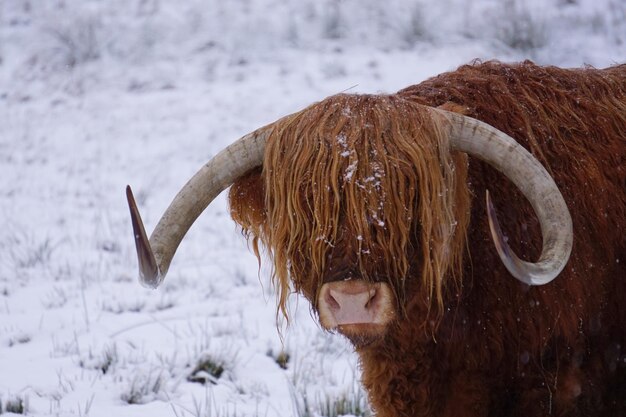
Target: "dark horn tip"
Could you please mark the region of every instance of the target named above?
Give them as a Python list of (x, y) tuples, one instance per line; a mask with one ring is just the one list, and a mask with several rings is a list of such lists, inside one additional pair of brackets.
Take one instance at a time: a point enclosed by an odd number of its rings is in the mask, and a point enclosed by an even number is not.
[(532, 285), (532, 281), (523, 265), (523, 263), (513, 252), (506, 241), (506, 238), (503, 233), (497, 217), (497, 213), (493, 204), (488, 189), (486, 192), (486, 207), (489, 225), (494, 244), (501, 260), (509, 272), (517, 279), (527, 284)]
[(142, 285), (152, 288), (157, 288), (162, 281), (163, 277), (159, 270), (159, 268), (144, 227), (131, 187), (127, 184), (126, 193), (130, 212), (139, 267), (139, 278)]
[(490, 195), (489, 190), (486, 190), (486, 207), (490, 229), (494, 243), (499, 254), (508, 258), (510, 258), (510, 249), (503, 234), (501, 227), (497, 218), (497, 214), (494, 206), (491, 199)]

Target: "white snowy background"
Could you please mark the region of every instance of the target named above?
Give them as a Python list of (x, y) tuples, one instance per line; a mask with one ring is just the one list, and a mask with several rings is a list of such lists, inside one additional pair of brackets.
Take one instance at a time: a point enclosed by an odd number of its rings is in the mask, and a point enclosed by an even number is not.
[(292, 325), (276, 323), (275, 295), (265, 266), (259, 273), (257, 262), (229, 216), (223, 194), (198, 220), (177, 253), (164, 286), (157, 291), (141, 288), (136, 277), (136, 262), (124, 188), (132, 184), (149, 233), (179, 188), (210, 157), (244, 133), (337, 92), (392, 92), (475, 59), (532, 60), (542, 64), (603, 67), (626, 61), (626, 1), (622, 0), (103, 0), (0, 0), (0, 413), (40, 416), (297, 417), (370, 415), (359, 381), (358, 360), (342, 337), (325, 333), (314, 323), (305, 300), (292, 296)]

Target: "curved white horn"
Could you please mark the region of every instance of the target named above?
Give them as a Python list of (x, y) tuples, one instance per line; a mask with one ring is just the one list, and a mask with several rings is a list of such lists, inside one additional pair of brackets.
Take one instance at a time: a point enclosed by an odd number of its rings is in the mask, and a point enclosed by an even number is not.
[(540, 285), (548, 283), (556, 277), (565, 266), (571, 253), (573, 242), (573, 230), (571, 216), (561, 193), (551, 176), (535, 157), (508, 135), (485, 123), (469, 117), (439, 109), (429, 109), (444, 116), (448, 121), (450, 144), (452, 148), (478, 158), (488, 163), (507, 177), (518, 187), (531, 204), (539, 219), (543, 238), (543, 247), (539, 260), (535, 262), (527, 262), (519, 259), (509, 247), (502, 235), (493, 206), (487, 194), (488, 216), (492, 234), (497, 250), (502, 261), (511, 274), (524, 283), (531, 285)]
[(271, 124), (244, 136), (220, 152), (199, 170), (183, 187), (176, 196), (159, 221), (149, 240), (148, 239), (130, 188), (127, 186), (127, 196), (132, 220), (140, 272), (140, 281), (143, 285), (154, 288), (161, 284), (166, 274), (172, 259), (182, 239), (196, 219), (218, 194), (231, 185), (237, 179), (253, 168), (262, 165), (266, 140), (271, 130)]

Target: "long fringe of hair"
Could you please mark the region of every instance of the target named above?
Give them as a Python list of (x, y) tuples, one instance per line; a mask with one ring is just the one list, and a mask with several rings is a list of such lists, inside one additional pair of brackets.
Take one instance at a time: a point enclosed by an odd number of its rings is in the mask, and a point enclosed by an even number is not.
[(267, 249), (273, 264), (272, 280), (277, 288), (278, 310), (288, 318), (287, 297), (292, 290), (301, 291), (315, 304), (316, 297), (339, 246), (347, 247), (352, 252), (344, 258), (353, 260), (358, 278), (389, 283), (397, 296), (399, 305), (404, 306), (406, 279), (421, 279), (420, 296), (439, 312), (443, 311), (444, 289), (448, 282), (459, 284), (469, 216), (469, 192), (466, 184), (467, 164), (465, 155), (450, 152), (448, 140), (439, 121), (421, 106), (393, 95), (353, 95), (341, 94), (328, 98), (276, 123), (268, 140), (261, 177), (263, 188), (263, 208), (250, 208), (239, 202), (234, 217), (251, 237), (255, 252), (259, 255), (258, 241)]

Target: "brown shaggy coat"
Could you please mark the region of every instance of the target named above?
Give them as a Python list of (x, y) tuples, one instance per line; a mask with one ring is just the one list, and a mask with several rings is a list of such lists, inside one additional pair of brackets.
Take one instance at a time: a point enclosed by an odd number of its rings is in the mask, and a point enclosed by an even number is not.
[[(282, 309), (290, 287), (305, 294), (315, 310), (319, 283), (348, 276), (388, 281), (397, 299), (398, 315), (378, 342), (357, 348), (370, 401), (378, 417), (463, 416), (626, 416), (626, 64), (602, 70), (540, 67), (529, 62), (513, 65), (489, 62), (467, 65), (388, 96), (334, 96), (305, 110), (275, 129), (268, 141), (264, 167), (237, 181), (230, 191), (231, 215), (251, 237), (257, 255), (260, 241), (271, 256)], [(456, 111), (481, 120), (509, 134), (534, 155), (552, 175), (571, 211), (574, 231), (574, 245), (570, 261), (559, 277), (543, 287), (529, 287), (512, 278), (500, 261), (492, 243), (485, 211), (484, 194), (489, 189), (509, 244), (520, 257), (535, 261), (541, 249), (541, 232), (532, 208), (510, 182), (484, 162), (449, 152), (444, 138), (437, 137), (437, 127), (415, 103)], [(414, 133), (413, 148), (406, 144), (404, 132)]]

